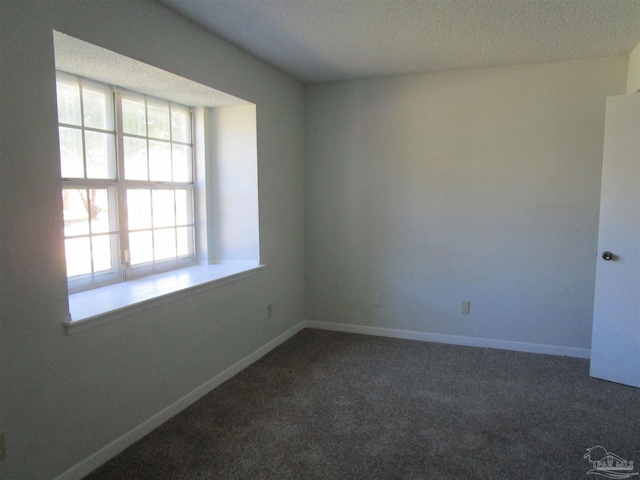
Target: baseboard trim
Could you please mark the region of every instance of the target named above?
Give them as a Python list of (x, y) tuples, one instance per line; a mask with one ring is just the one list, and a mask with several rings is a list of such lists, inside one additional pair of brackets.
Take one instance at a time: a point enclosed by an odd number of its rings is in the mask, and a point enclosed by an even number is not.
[(499, 340), (403, 330), (347, 324), (305, 320), (291, 328), (181, 398), (147, 420), (77, 464), (59, 476), (54, 480), (79, 480), (106, 462), (217, 387), (305, 328), (309, 328), (414, 340), (468, 346), (481, 347), (582, 358), (590, 359), (590, 349)]
[(361, 334), (423, 341), (467, 346), (491, 348), (516, 351), (564, 356), (589, 359), (591, 350), (571, 347), (529, 343), (492, 339), (412, 331), (339, 323), (305, 320), (304, 324), (305, 328), (310, 328)]
[(305, 322), (301, 322), (261, 347), (181, 398), (133, 429), (123, 435), (74, 466), (59, 476), (54, 480), (79, 480), (112, 458), (137, 441), (220, 385), (302, 330), (305, 326)]

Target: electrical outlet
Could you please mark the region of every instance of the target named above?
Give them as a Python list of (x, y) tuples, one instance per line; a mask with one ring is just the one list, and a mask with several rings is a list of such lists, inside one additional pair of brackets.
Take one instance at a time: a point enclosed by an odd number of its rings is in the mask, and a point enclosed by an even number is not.
[(5, 443), (4, 432), (0, 432), (0, 461), (5, 459), (6, 455), (5, 447)]
[(373, 295), (373, 301), (374, 307), (381, 307), (381, 294), (376, 293), (376, 294)]
[(470, 314), (470, 301), (462, 301), (461, 304), (461, 313), (464, 314)]
[(267, 307), (267, 314), (269, 319), (272, 318), (273, 314), (273, 304), (268, 304)]

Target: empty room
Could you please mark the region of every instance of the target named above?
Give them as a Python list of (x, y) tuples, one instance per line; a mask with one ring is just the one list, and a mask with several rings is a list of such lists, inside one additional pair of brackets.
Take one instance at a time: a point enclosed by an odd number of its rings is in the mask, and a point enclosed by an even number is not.
[(633, 478), (640, 473), (640, 90), (640, 0), (0, 0), (0, 480), (211, 479), (528, 479)]

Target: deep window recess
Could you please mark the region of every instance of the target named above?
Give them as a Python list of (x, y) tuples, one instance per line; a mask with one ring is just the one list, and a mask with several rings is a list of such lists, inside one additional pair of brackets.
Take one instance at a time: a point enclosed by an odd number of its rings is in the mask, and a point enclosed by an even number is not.
[(57, 72), (57, 92), (65, 245), (68, 284), (70, 292), (196, 264), (196, 239), (194, 206), (195, 188), (193, 165), (192, 114), (189, 108), (172, 102), (112, 87), (62, 72)]

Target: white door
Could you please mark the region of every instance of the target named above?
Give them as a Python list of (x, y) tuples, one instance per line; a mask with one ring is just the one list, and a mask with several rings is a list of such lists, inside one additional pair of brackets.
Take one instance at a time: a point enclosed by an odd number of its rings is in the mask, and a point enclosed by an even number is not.
[(591, 359), (591, 376), (624, 384), (640, 387), (640, 94), (615, 96), (607, 99), (599, 233)]

